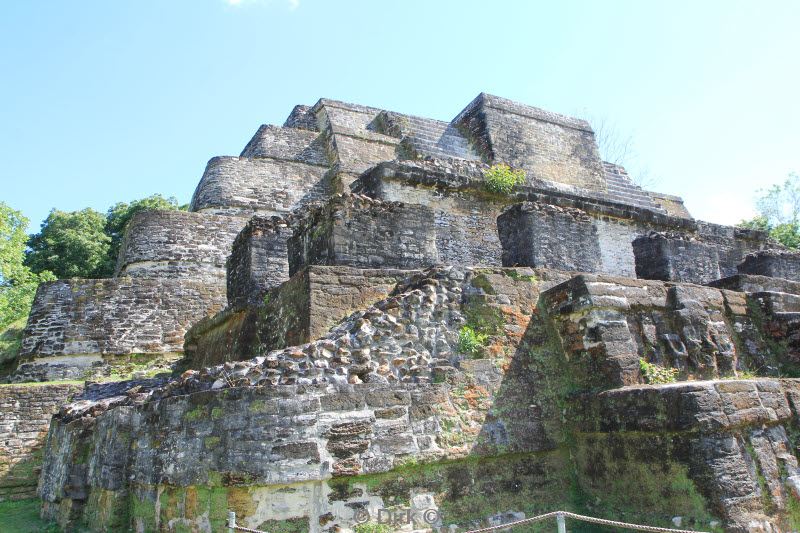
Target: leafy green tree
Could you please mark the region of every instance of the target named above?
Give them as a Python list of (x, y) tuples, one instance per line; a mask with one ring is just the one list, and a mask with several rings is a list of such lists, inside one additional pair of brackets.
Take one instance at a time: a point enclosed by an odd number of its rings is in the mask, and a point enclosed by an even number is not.
[(149, 210), (187, 210), (189, 205), (179, 205), (177, 199), (173, 197), (166, 198), (159, 194), (155, 194), (129, 203), (120, 202), (109, 208), (106, 217), (105, 232), (111, 239), (109, 251), (109, 260), (115, 265), (127, 224), (136, 213)]
[(42, 224), (40, 232), (32, 236), (28, 243), (29, 248), (24, 263), (35, 273), (50, 271), (59, 278), (81, 277), (86, 278), (102, 278), (113, 274), (114, 264), (108, 257), (112, 238), (105, 233), (106, 216), (87, 207), (80, 211), (66, 212), (53, 209)]
[(25, 231), (29, 221), (20, 212), (11, 208), (6, 204), (0, 201), (0, 331), (5, 330), (13, 323), (22, 319), (28, 314), (35, 292), (39, 282), (56, 279), (48, 270), (35, 274), (23, 264), (27, 238)]
[(791, 172), (783, 184), (775, 185), (768, 189), (760, 192), (760, 196), (756, 199), (756, 207), (758, 215), (752, 219), (740, 222), (739, 227), (767, 231), (772, 238), (786, 246), (793, 249), (800, 248), (800, 175)]

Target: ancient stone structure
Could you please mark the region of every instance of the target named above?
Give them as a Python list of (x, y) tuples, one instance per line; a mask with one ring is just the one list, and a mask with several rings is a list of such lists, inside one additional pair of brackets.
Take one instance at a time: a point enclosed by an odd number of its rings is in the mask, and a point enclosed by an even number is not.
[[(694, 221), (678, 197), (643, 190), (631, 182), (623, 168), (602, 161), (588, 123), (482, 93), (449, 123), (329, 100), (294, 108), (283, 127), (261, 126), (239, 157), (212, 158), (195, 192), (189, 213), (143, 213), (130, 223), (115, 279), (64, 280), (41, 287), (26, 333), (20, 376), (75, 376), (136, 353), (184, 352), (180, 370), (167, 377), (92, 386), (54, 416), (46, 443), (39, 488), (44, 514), (68, 529), (79, 523), (94, 531), (219, 531), (230, 509), (244, 526), (270, 531), (351, 531), (358, 515), (414, 510), (413, 528), (464, 531), (562, 508), (608, 518), (702, 530), (785, 532), (800, 527), (800, 469), (797, 452), (800, 418), (800, 291), (797, 256), (769, 241), (764, 233)], [(499, 162), (524, 171), (526, 180), (504, 195), (487, 188), (487, 168)]]
[(41, 459), (41, 450), (44, 438), (48, 430), (51, 417), (64, 404), (83, 389), (82, 385), (68, 384), (59, 384), (46, 386), (36, 385), (17, 385), (0, 387), (0, 501), (11, 499), (19, 499), (35, 496)]

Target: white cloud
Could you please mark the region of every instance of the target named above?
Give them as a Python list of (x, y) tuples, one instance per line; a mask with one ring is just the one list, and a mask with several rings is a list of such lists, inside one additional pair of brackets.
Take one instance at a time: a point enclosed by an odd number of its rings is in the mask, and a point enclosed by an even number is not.
[(300, 4), (300, 0), (288, 0), (290, 10), (294, 10), (298, 8)]

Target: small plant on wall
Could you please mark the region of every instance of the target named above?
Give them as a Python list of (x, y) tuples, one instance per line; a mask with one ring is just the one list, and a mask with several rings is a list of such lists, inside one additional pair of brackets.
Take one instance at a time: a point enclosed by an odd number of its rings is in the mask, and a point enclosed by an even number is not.
[(640, 369), (645, 380), (649, 384), (663, 384), (676, 382), (679, 371), (673, 368), (667, 368), (651, 363), (647, 362), (644, 358), (640, 358)]
[(500, 163), (492, 166), (484, 172), (485, 182), (485, 186), (488, 191), (499, 194), (510, 194), (515, 187), (524, 183), (526, 176), (525, 172), (520, 169), (513, 169), (509, 166), (505, 164)]
[(483, 349), (487, 342), (489, 335), (477, 332), (474, 328), (468, 325), (464, 325), (459, 331), (458, 340), (458, 349), (460, 353), (472, 357), (479, 357), (483, 354)]

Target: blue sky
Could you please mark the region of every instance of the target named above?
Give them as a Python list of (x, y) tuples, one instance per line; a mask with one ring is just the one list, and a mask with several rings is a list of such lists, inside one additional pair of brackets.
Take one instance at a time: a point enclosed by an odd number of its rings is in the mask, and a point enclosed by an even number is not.
[(208, 159), (215, 155), (237, 155), (261, 122), (281, 124), (295, 103), (311, 104), (323, 96), (449, 121), (481, 90), (561, 113), (588, 115), (607, 122), (623, 137), (632, 136), (635, 149), (631, 167), (646, 168), (657, 190), (683, 196), (695, 217), (729, 224), (751, 214), (754, 190), (783, 181), (790, 171), (800, 171), (800, 1), (563, 1), (539, 2), (263, 0), (30, 1), (5, 3), (0, 10), (0, 170), (1, 200), (25, 212), (34, 231), (52, 207), (69, 210), (91, 207), (98, 209), (158, 192), (188, 202)]

